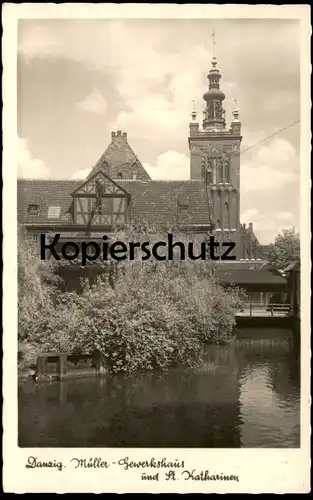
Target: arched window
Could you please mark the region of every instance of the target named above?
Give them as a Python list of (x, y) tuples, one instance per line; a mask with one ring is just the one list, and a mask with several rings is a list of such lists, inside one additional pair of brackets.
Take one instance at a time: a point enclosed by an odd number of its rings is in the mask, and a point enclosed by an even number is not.
[(207, 169), (206, 172), (206, 181), (208, 184), (212, 184), (212, 173), (211, 169)]
[(218, 166), (218, 181), (219, 183), (223, 183), (223, 163), (220, 159)]
[(101, 167), (103, 172), (104, 172), (104, 174), (108, 175), (109, 173), (109, 166), (107, 162), (105, 161), (103, 162)]
[(229, 164), (227, 160), (224, 165), (224, 182), (228, 183), (230, 182), (229, 177)]
[(229, 226), (229, 208), (227, 200), (224, 204), (224, 228), (227, 229), (227, 228), (230, 229), (228, 226)]

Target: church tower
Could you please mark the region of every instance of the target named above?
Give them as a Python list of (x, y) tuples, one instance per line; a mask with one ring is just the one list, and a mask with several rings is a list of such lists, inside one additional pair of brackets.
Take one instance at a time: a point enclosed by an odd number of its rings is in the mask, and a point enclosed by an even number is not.
[[(210, 193), (212, 210), (212, 219), (215, 226), (215, 232), (220, 234), (220, 239), (224, 241), (228, 239), (234, 241), (238, 236), (240, 225), (240, 146), (242, 138), (241, 133), (241, 124), (237, 107), (235, 106), (233, 112), (233, 118), (229, 128), (226, 127), (225, 112), (223, 105), (225, 95), (220, 89), (221, 74), (218, 69), (215, 55), (213, 53), (212, 67), (208, 75), (209, 85), (208, 91), (203, 96), (205, 107), (203, 114), (203, 120), (201, 129), (197, 120), (197, 114), (194, 107), (192, 114), (192, 119), (189, 129), (190, 168), (191, 174), (191, 179), (205, 182)], [(214, 39), (213, 48), (215, 43)]]

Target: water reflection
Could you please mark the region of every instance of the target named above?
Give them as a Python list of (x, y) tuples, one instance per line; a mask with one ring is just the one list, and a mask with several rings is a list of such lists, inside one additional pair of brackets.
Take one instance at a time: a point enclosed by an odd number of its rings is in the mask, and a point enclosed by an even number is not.
[(299, 369), (292, 361), (292, 353), (288, 341), (258, 341), (240, 340), (229, 346), (211, 346), (206, 349), (205, 362), (200, 370), (176, 369), (166, 373), (141, 373), (130, 376), (111, 376), (100, 380), (88, 379), (38, 385), (27, 383), (19, 387), (19, 446), (39, 447), (180, 447), (236, 448), (241, 447), (299, 447), (300, 394)]

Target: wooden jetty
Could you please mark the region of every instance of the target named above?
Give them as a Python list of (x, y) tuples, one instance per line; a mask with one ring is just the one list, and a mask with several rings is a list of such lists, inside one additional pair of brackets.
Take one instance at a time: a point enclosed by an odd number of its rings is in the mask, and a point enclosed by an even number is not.
[(290, 304), (268, 304), (268, 305), (257, 303), (249, 303), (244, 306), (244, 308), (236, 313), (236, 327), (248, 327), (265, 328), (269, 327), (292, 328), (294, 317), (292, 309)]
[(82, 353), (77, 354), (72, 352), (50, 352), (42, 353), (37, 357), (36, 372), (35, 376), (36, 381), (63, 380), (65, 379), (92, 376), (96, 377), (102, 375), (105, 371), (101, 361), (101, 354), (98, 350), (93, 352), (86, 354)]

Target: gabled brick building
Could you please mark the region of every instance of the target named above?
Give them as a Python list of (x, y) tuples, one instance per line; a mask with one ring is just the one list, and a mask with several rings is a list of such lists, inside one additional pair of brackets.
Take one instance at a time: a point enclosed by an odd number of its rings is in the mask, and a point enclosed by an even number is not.
[(226, 125), (223, 103), (225, 96), (219, 87), (221, 75), (216, 67), (216, 61), (214, 57), (209, 75), (209, 89), (203, 96), (206, 103), (202, 128), (197, 121), (197, 113), (193, 111), (189, 131), (190, 165), (190, 181), (155, 181), (151, 179), (138, 158), (129, 145), (126, 132), (112, 132), (111, 142), (90, 173), (85, 181), (71, 180), (18, 180), (18, 222), (24, 225), (31, 235), (46, 232), (59, 232), (63, 238), (91, 239), (100, 234), (107, 234), (115, 228), (124, 224), (142, 222), (155, 226), (178, 228), (183, 231), (205, 237), (214, 228), (215, 238), (220, 241), (236, 241), (236, 259), (262, 259), (262, 250), (250, 224), (248, 228), (240, 224), (240, 161), (241, 125), (237, 108), (233, 112), (233, 119), (228, 129)]

